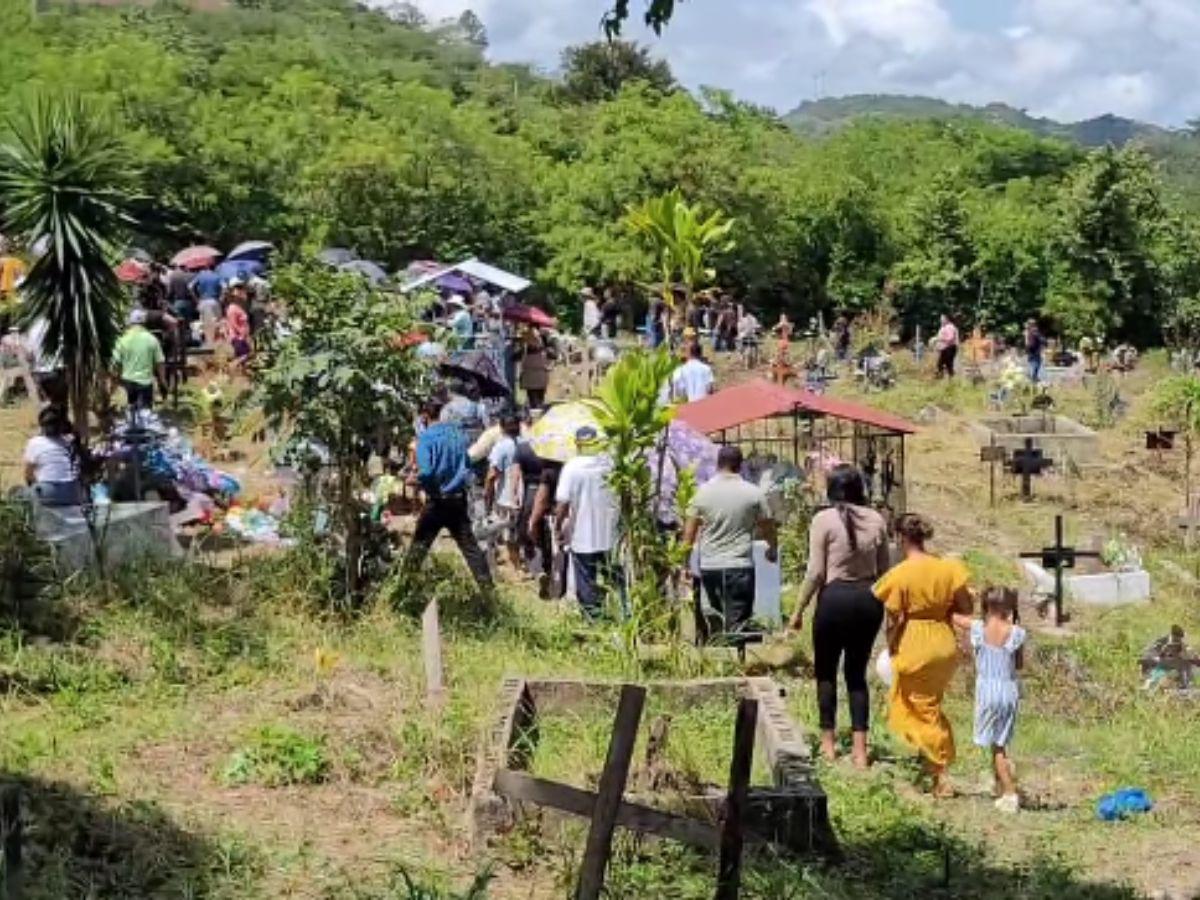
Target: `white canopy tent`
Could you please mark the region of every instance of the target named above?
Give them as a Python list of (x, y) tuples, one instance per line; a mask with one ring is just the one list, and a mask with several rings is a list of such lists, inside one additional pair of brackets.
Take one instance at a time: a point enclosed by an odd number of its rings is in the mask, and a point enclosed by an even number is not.
[(407, 283), (401, 287), (401, 293), (407, 293), (434, 282), (448, 274), (457, 274), (474, 278), (514, 294), (518, 294), (528, 289), (533, 283), (522, 277), (503, 270), (472, 257), (465, 261), (427, 274)]

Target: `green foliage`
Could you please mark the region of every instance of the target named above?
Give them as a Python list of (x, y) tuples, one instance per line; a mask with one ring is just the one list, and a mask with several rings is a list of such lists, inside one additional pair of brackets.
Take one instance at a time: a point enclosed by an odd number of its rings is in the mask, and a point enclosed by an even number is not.
[(227, 784), (238, 785), (253, 783), (268, 787), (292, 785), (316, 784), (325, 780), (329, 767), (323, 739), (311, 738), (289, 728), (280, 726), (264, 726), (252, 735), (245, 745), (233, 754), (221, 773), (221, 779)]
[(599, 41), (567, 47), (562, 53), (561, 65), (564, 75), (563, 91), (573, 102), (590, 103), (615, 99), (626, 84), (640, 80), (659, 93), (667, 93), (675, 88), (675, 79), (666, 60), (654, 59), (647, 48), (630, 42), (618, 41)]
[(1152, 399), (1152, 406), (1156, 414), (1162, 417), (1165, 422), (1183, 431), (1192, 437), (1200, 436), (1200, 379), (1192, 375), (1170, 377), (1162, 381), (1156, 386)]
[[(980, 118), (902, 105), (905, 116), (935, 113), (940, 121), (868, 115), (870, 103), (855, 105), (853, 122), (812, 139), (797, 135), (772, 114), (717, 91), (669, 91), (669, 72), (626, 44), (575, 47), (563, 84), (520, 65), (487, 65), (481, 52), (487, 38), (475, 16), (430, 23), (409, 3), (376, 9), (346, 0), (296, 0), (285, 4), (245, 0), (215, 13), (197, 13), (181, 2), (118, 8), (57, 4), (31, 24), (24, 8), (0, 13), (0, 106), (11, 110), (25, 91), (80, 95), (121, 131), (127, 161), (143, 170), (158, 207), (179, 210), (186, 231), (219, 245), (268, 236), (291, 258), (327, 245), (344, 245), (396, 269), (415, 259), (453, 259), (472, 254), (531, 275), (550, 302), (568, 302), (583, 284), (634, 285), (650, 276), (700, 287), (710, 281), (737, 294), (766, 319), (784, 308), (796, 319), (872, 309), (892, 286), (904, 329), (934, 321), (943, 308), (1010, 334), (1026, 318), (1048, 309), (1071, 336), (1101, 329), (1111, 338), (1151, 341), (1181, 298), (1200, 296), (1200, 243), (1181, 211), (1200, 206), (1187, 182), (1200, 183), (1197, 151), (1183, 143), (1165, 163), (1171, 184), (1137, 150), (1084, 152), (1027, 123), (997, 108)], [(722, 235), (683, 265), (624, 224), (627, 210), (677, 188), (689, 205), (718, 211), (737, 222), (735, 251)], [(651, 21), (661, 25), (674, 3), (647, 3)], [(180, 235), (149, 242), (151, 251), (177, 248)]]
[(1173, 347), (1194, 352), (1200, 351), (1200, 295), (1180, 298), (1172, 308), (1164, 324), (1164, 333)]
[[(645, 24), (659, 34), (674, 14), (676, 3), (683, 0), (647, 0), (643, 17)], [(604, 15), (603, 22), (604, 30), (610, 39), (619, 35), (624, 23), (629, 17), (629, 0), (614, 0), (612, 8)]]
[(39, 95), (8, 121), (9, 139), (0, 146), (0, 203), (6, 231), (22, 237), (29, 245), (47, 239), (46, 252), (34, 261), (22, 290), (21, 318), (26, 326), (41, 318), (47, 323), (43, 346), (48, 353), (60, 355), (67, 370), (75, 422), (87, 434), (87, 394), (105, 371), (117, 338), (123, 294), (110, 263), (118, 241), (136, 224), (130, 187), (133, 175), (124, 148), (99, 115), (76, 98), (61, 100)]
[(674, 562), (672, 548), (658, 527), (655, 516), (659, 485), (646, 461), (654, 447), (664, 436), (675, 410), (659, 403), (660, 392), (674, 368), (674, 361), (667, 351), (627, 351), (610, 370), (593, 398), (586, 400), (605, 436), (605, 446), (614, 466), (608, 480), (617, 499), (631, 591), (630, 603), (632, 608), (630, 640), (668, 637), (674, 634), (675, 614), (663, 590)]
[(1168, 286), (1158, 273), (1158, 253), (1166, 222), (1159, 181), (1148, 156), (1141, 149), (1104, 149), (1094, 152), (1069, 177), (1060, 193), (1056, 252), (1059, 262), (1049, 299), (1048, 309), (1056, 316), (1065, 332), (1073, 338), (1119, 332), (1144, 342), (1153, 341), (1161, 335), (1162, 314), (1168, 303)]
[[(465, 891), (459, 892), (412, 874), (406, 869), (401, 869), (393, 881), (391, 888), (386, 895), (386, 900), (484, 900), (488, 895), (488, 888), (494, 877), (490, 869), (486, 869), (477, 874)], [(385, 900), (384, 896), (380, 894), (380, 900)]]
[(677, 277), (684, 289), (689, 304), (698, 286), (715, 280), (716, 272), (709, 265), (714, 254), (727, 253), (735, 247), (731, 235), (735, 222), (719, 211), (707, 213), (698, 205), (686, 203), (676, 188), (659, 197), (647, 199), (639, 205), (628, 207), (626, 217), (627, 226), (653, 247), (661, 283), (662, 296), (669, 305), (672, 301), (671, 287)]
[(359, 562), (364, 534), (359, 497), (369, 481), (362, 449), (383, 432), (396, 444), (405, 441), (426, 383), (427, 368), (410, 349), (398, 348), (396, 339), (411, 330), (414, 316), (403, 300), (372, 290), (364, 279), (316, 265), (291, 265), (276, 272), (275, 291), (288, 304), (292, 331), (268, 350), (257, 383), (257, 396), (270, 426), (284, 436), (279, 451), (305, 471), (323, 454), (327, 455), (332, 477), (318, 480), (319, 500), (328, 503), (335, 512), (335, 527), (342, 544), (347, 596), (358, 597), (364, 586)]

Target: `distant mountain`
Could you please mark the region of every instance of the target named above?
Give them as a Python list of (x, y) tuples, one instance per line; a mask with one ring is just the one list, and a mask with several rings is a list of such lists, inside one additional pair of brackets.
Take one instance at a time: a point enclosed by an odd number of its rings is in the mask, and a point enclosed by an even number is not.
[(1049, 119), (1030, 116), (1024, 111), (1002, 103), (993, 103), (982, 107), (948, 102), (928, 97), (892, 95), (856, 95), (805, 102), (784, 117), (784, 121), (801, 134), (820, 134), (835, 130), (859, 119), (870, 117), (913, 119), (971, 118), (1019, 128), (1041, 136), (1062, 138), (1089, 147), (1103, 146), (1110, 143), (1120, 146), (1135, 139), (1156, 144), (1171, 136), (1173, 132), (1158, 126), (1110, 115), (1073, 123), (1062, 123)]

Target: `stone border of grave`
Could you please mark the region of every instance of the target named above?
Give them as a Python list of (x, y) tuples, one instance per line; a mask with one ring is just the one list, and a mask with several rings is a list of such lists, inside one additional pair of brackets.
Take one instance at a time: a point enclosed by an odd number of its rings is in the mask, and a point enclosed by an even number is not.
[[(468, 813), (468, 823), (472, 846), (479, 847), (515, 828), (528, 813), (529, 805), (585, 818), (589, 817), (597, 795), (575, 787), (532, 777), (528, 771), (532, 747), (521, 745), (520, 736), (534, 733), (538, 717), (565, 710), (614, 709), (622, 687), (620, 682), (577, 679), (542, 679), (508, 676), (501, 681), (493, 717), (482, 735)], [(683, 681), (657, 681), (646, 684), (648, 692), (668, 696), (678, 705), (725, 697), (733, 707), (743, 698), (758, 701), (756, 742), (772, 773), (773, 786), (750, 787), (744, 825), (747, 842), (769, 844), (799, 854), (817, 853), (836, 857), (839, 848), (829, 819), (826, 794), (817, 782), (811, 752), (803, 732), (786, 712), (784, 688), (764, 676)], [(701, 815), (680, 815), (626, 800), (621, 803), (617, 821), (622, 827), (711, 850), (719, 846), (724, 797), (708, 795), (684, 798), (687, 810), (703, 810)]]
[(1033, 449), (1040, 450), (1048, 457), (1060, 462), (1066, 459), (1079, 466), (1091, 465), (1100, 462), (1100, 451), (1097, 433), (1072, 419), (1051, 413), (1034, 413), (1025, 415), (1009, 416), (993, 415), (968, 423), (969, 429), (980, 448), (993, 446), (1003, 448), (1009, 455), (1023, 449), (1028, 438), (1033, 440)]

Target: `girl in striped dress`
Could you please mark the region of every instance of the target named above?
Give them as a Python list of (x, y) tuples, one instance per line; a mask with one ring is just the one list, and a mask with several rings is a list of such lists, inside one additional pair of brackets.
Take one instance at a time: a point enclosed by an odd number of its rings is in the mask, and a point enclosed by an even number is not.
[(977, 746), (990, 750), (995, 778), (996, 808), (1003, 812), (1014, 813), (1020, 808), (1013, 768), (1008, 754), (1015, 727), (1019, 702), (1019, 689), (1017, 673), (1022, 667), (1022, 650), (1026, 637), (1026, 631), (1014, 622), (1017, 609), (1017, 593), (1011, 589), (992, 587), (984, 591), (982, 601), (984, 618), (971, 623), (970, 637), (976, 664), (975, 714), (974, 740)]

